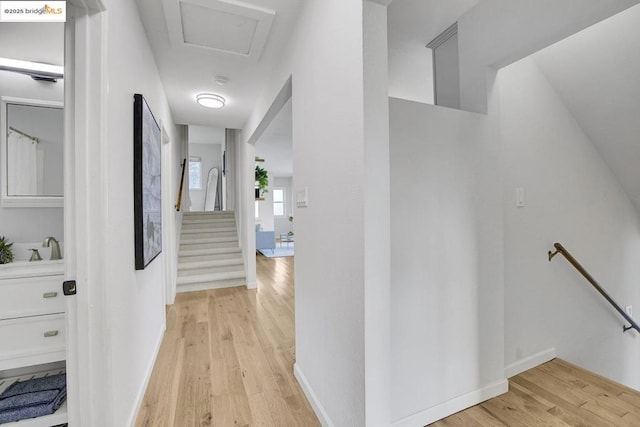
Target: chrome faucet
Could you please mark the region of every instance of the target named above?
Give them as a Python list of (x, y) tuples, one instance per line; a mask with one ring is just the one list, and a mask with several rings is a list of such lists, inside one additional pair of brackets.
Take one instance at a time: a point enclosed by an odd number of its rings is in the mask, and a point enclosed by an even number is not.
[(49, 247), (51, 244), (51, 255), (50, 260), (58, 260), (62, 259), (62, 258), (58, 241), (53, 237), (46, 237), (43, 242), (43, 247)]

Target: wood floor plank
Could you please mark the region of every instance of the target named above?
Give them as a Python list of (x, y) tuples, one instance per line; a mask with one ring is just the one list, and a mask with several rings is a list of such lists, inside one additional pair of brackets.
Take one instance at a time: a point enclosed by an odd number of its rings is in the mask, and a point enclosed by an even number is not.
[(509, 379), (510, 386), (509, 392), (434, 423), (433, 426), (444, 427), (448, 426), (459, 427), (491, 425), (524, 426), (566, 426), (585, 427), (640, 426), (639, 408), (640, 392), (633, 390), (559, 359), (551, 361)]
[(628, 392), (633, 395), (638, 395), (638, 391), (626, 386), (622, 384), (616, 383), (591, 371), (583, 369), (573, 364), (562, 359), (557, 358), (552, 361), (554, 365), (567, 370), (577, 376), (583, 378), (592, 384), (596, 384), (605, 389), (609, 387), (612, 393)]
[(599, 427), (610, 427), (609, 423), (603, 419), (585, 411), (581, 407), (582, 403), (576, 404), (566, 400), (564, 395), (558, 395), (538, 385), (523, 378), (521, 374), (509, 380), (510, 384), (517, 384), (525, 388), (535, 394), (553, 403), (557, 406), (549, 410), (549, 412), (559, 417), (565, 421), (573, 425), (579, 425)]
[(497, 419), (505, 424), (510, 426), (514, 425), (531, 426), (541, 425), (541, 421), (530, 412), (525, 410), (523, 405), (516, 396), (508, 393), (506, 394), (489, 400), (481, 404), (481, 406)]
[(244, 287), (210, 290), (177, 294), (175, 305), (167, 308), (167, 330), (136, 423), (136, 427), (249, 426), (296, 426), (312, 427), (320, 425), (293, 374), (295, 352), (293, 258), (268, 258), (260, 256), (257, 260), (258, 290), (248, 290)]

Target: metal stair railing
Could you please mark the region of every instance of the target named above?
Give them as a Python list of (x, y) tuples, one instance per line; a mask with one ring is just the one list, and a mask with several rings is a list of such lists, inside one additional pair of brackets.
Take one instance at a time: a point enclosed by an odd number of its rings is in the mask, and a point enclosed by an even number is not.
[(623, 333), (633, 328), (640, 333), (640, 327), (613, 299), (598, 283), (575, 258), (559, 243), (554, 244), (555, 252), (549, 251), (548, 254), (549, 261), (551, 261), (555, 255), (559, 253), (591, 284), (618, 312), (626, 321), (630, 323), (630, 326), (623, 326)]

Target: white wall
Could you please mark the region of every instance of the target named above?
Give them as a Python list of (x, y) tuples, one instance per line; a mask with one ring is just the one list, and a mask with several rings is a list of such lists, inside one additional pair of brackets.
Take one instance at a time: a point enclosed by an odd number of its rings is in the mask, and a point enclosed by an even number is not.
[(549, 0), (530, 1), (526, 0), (484, 0), (460, 18), (458, 22), (461, 108), (470, 111), (487, 112), (487, 72), (490, 67), (497, 69), (527, 56), (553, 43), (639, 2), (638, 0), (565, 0), (561, 1)]
[(267, 188), (267, 192), (263, 193), (263, 199), (265, 200), (258, 201), (258, 210), (259, 216), (255, 220), (256, 224), (260, 224), (263, 230), (268, 231), (275, 231), (275, 218), (273, 210), (273, 196), (274, 178), (270, 176), (269, 180), (269, 184)]
[(392, 97), (420, 102), (430, 104), (434, 104), (434, 91), (432, 50), (425, 47), (426, 43), (417, 39), (413, 44), (400, 46), (394, 48), (390, 48), (388, 53), (389, 84), (388, 95)]
[(218, 168), (219, 174), (222, 174), (222, 149), (220, 144), (214, 144), (192, 143), (190, 140), (189, 145), (189, 157), (201, 157), (202, 167), (202, 189), (190, 189), (189, 191), (191, 203), (190, 210), (193, 211), (204, 211), (205, 196), (208, 174), (211, 168)]
[[(172, 250), (163, 252), (143, 270), (136, 271), (134, 265), (133, 177), (131, 166), (133, 162), (132, 138), (133, 132), (133, 94), (139, 93), (144, 95), (156, 119), (161, 121), (176, 148), (172, 153), (177, 154), (182, 143), (182, 134), (174, 124), (154, 59), (134, 2), (126, 0), (110, 0), (107, 23), (106, 76), (108, 80), (108, 90), (105, 133), (105, 173), (104, 180), (107, 236), (105, 242), (104, 277), (107, 309), (105, 323), (106, 345), (108, 365), (102, 367), (110, 376), (109, 401), (111, 405), (105, 425), (122, 426), (133, 425), (137, 407), (143, 397), (145, 382), (150, 374), (165, 326), (165, 276), (163, 272), (163, 258), (177, 256)], [(174, 221), (175, 229), (179, 230), (179, 215), (172, 218), (162, 218), (165, 222)], [(182, 158), (174, 158), (174, 167), (178, 167)], [(162, 200), (173, 205), (176, 200)]]
[[(488, 116), (391, 98), (390, 103), (391, 188), (391, 400), (392, 419), (399, 425), (423, 425), (506, 390), (506, 384), (503, 380), (503, 263), (499, 139)], [(455, 400), (470, 393), (478, 393), (468, 400)]]
[[(244, 129), (244, 138), (247, 142), (290, 76), (293, 83), (293, 127), (294, 179), (296, 191), (308, 188), (309, 208), (296, 209), (296, 364), (295, 371), (316, 410), (323, 420), (341, 426), (364, 425), (364, 247), (363, 224), (364, 211), (363, 60), (363, 2), (345, 2), (341, 0), (311, 0), (304, 3), (284, 57), (258, 102)], [(245, 184), (243, 198), (250, 200), (253, 182)], [(339, 246), (331, 236), (342, 236)]]
[(390, 363), (391, 343), (390, 320), (391, 316), (390, 297), (391, 288), (390, 257), (390, 171), (388, 77), (388, 9), (389, 1), (364, 1), (363, 19), (364, 149), (364, 242), (364, 331), (365, 373), (365, 420), (367, 426), (388, 426), (391, 422), (390, 399)]
[[(526, 59), (499, 71), (499, 84), (505, 157), (504, 202), (505, 228), (505, 361), (507, 365), (555, 346), (558, 356), (635, 388), (640, 388), (640, 372), (636, 362), (640, 356), (640, 349), (634, 332), (622, 333), (623, 320), (560, 255), (548, 263), (547, 254), (554, 242), (561, 242), (622, 306), (633, 305), (637, 312), (640, 302), (640, 292), (637, 285), (640, 278), (640, 219), (630, 200), (589, 139), (531, 59)], [(515, 187), (525, 188), (526, 207), (515, 208)]]
[[(63, 235), (63, 208), (0, 208), (0, 234), (15, 242), (41, 242), (44, 237), (51, 235), (61, 240)], [(25, 24), (2, 23), (0, 34), (3, 41), (0, 45), (0, 56), (14, 58), (34, 59), (41, 58), (51, 61), (54, 57), (61, 61), (64, 47), (62, 42), (64, 29), (62, 24), (48, 24), (47, 31), (59, 32), (58, 37), (52, 38), (60, 42), (59, 46), (51, 46), (49, 41), (39, 41), (35, 37), (29, 43), (26, 39), (34, 30)], [(0, 96), (7, 96), (63, 102), (64, 78), (56, 83), (38, 82), (25, 75), (0, 70)], [(0, 186), (5, 184), (0, 177)]]
[(277, 237), (281, 233), (288, 233), (289, 231), (293, 231), (293, 225), (289, 220), (289, 216), (293, 216), (295, 199), (293, 189), (293, 177), (273, 177), (273, 186), (284, 188), (285, 194), (285, 216), (274, 216), (274, 230)]

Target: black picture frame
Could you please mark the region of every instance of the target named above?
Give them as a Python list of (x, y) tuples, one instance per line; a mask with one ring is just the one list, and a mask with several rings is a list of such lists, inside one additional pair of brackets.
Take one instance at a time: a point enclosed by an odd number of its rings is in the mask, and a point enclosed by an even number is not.
[(161, 175), (161, 142), (162, 136), (160, 128), (143, 95), (134, 93), (134, 162), (133, 166), (134, 186), (134, 200), (135, 270), (143, 270), (162, 252), (162, 222)]

